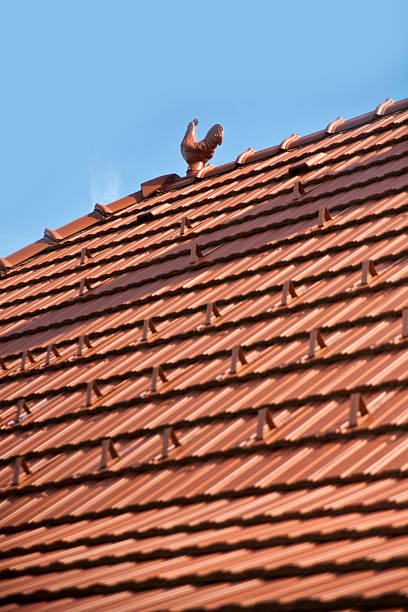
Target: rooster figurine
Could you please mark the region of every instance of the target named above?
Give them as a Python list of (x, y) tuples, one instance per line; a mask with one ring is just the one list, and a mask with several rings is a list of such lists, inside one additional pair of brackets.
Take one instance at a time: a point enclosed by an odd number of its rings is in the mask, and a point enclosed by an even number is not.
[(196, 133), (196, 126), (198, 123), (198, 119), (193, 119), (188, 125), (186, 133), (181, 144), (181, 152), (183, 157), (188, 164), (187, 175), (195, 175), (207, 162), (214, 154), (217, 146), (222, 144), (224, 132), (223, 127), (219, 124), (215, 124), (208, 132), (202, 141), (197, 142)]

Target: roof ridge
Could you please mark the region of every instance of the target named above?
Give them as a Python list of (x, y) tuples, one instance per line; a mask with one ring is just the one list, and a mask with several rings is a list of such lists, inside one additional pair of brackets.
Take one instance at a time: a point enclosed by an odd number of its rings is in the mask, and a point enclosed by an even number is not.
[[(275, 365), (261, 371), (252, 370), (242, 374), (230, 373), (227, 365), (220, 377), (193, 383), (184, 387), (173, 387), (160, 393), (160, 391), (149, 392), (147, 389), (131, 399), (135, 404), (143, 403), (158, 398), (177, 397), (184, 392), (195, 393), (209, 388), (216, 389), (224, 388), (233, 382), (239, 384), (266, 379), (272, 375), (283, 376), (289, 373), (307, 370), (310, 364), (331, 366), (343, 362), (349, 362), (357, 358), (376, 356), (383, 353), (391, 353), (403, 351), (408, 347), (408, 340), (404, 339), (397, 343), (393, 341), (377, 346), (360, 348), (346, 353), (340, 352), (324, 357), (315, 357), (307, 361), (293, 361), (287, 364)], [(47, 398), (69, 393), (73, 394), (87, 390), (89, 383), (84, 380), (75, 384), (45, 389), (41, 391), (28, 393), (8, 399), (1, 400), (0, 406), (5, 408), (17, 406), (19, 401), (31, 402), (40, 401)], [(128, 370), (120, 374), (113, 374), (105, 378), (98, 377), (93, 381), (99, 385), (118, 384), (135, 379), (147, 378), (156, 366), (149, 365), (144, 368)], [(399, 378), (394, 380), (387, 380), (378, 384), (374, 383), (369, 385), (357, 385), (353, 392), (372, 392), (376, 388), (382, 390), (404, 388), (408, 387), (408, 378)], [(161, 364), (160, 368), (175, 369), (179, 366), (204, 363), (214, 361), (221, 356), (216, 353), (212, 354), (207, 353), (188, 358), (184, 358), (177, 362)], [(328, 394), (334, 397), (347, 397), (352, 391), (348, 388), (334, 390)], [(221, 357), (231, 354), (231, 350), (223, 349)], [(79, 412), (75, 412), (74, 418), (78, 417)], [(282, 400), (282, 404), (287, 400)]]
[[(402, 158), (407, 155), (406, 151), (388, 156), (383, 159), (368, 160), (367, 163), (363, 163), (342, 169), (336, 172), (336, 178), (358, 172), (363, 169), (386, 164), (393, 160)], [(180, 225), (180, 221), (175, 221), (166, 225), (146, 230), (143, 234), (143, 237), (158, 235), (164, 231), (178, 228)], [(123, 243), (134, 241), (134, 236), (125, 236), (120, 239), (113, 242), (103, 243), (97, 247), (92, 247), (92, 254), (96, 253), (107, 248), (107, 246), (116, 246)], [(194, 235), (194, 230), (187, 235), (180, 235), (162, 242), (158, 243), (156, 248), (159, 249), (168, 244), (187, 241)], [(33, 265), (14, 270), (9, 276), (8, 279), (14, 274), (21, 274), (27, 271), (37, 270), (49, 265), (49, 261), (45, 261)], [(174, 214), (183, 210), (183, 206), (175, 209), (152, 215), (152, 219), (158, 220)], [(190, 220), (190, 222), (202, 222), (217, 216), (218, 211), (213, 211), (209, 214), (205, 214), (199, 215)], [(245, 223), (251, 215), (246, 216), (224, 222), (223, 227)], [(64, 262), (73, 258), (73, 254), (67, 254), (53, 258), (53, 264)], [(398, 143), (402, 144), (408, 140), (408, 135), (403, 136), (386, 142), (385, 148), (391, 144)], [(99, 237), (112, 233), (116, 227), (104, 229), (92, 235)], [(127, 229), (136, 226), (141, 222), (137, 219), (143, 215), (138, 214), (137, 218), (122, 226)], [(89, 236), (80, 237), (64, 244), (69, 246), (84, 242)], [(334, 164), (349, 159), (350, 155), (344, 154), (337, 157), (331, 162)], [(321, 182), (321, 178), (316, 178), (308, 181), (303, 186), (316, 186)], [(229, 208), (230, 211), (246, 208), (247, 204), (240, 203)], [(365, 153), (380, 150), (376, 144), (365, 148)], [(259, 188), (257, 184), (245, 187), (242, 191), (256, 191)], [(205, 228), (200, 231), (200, 235), (215, 232), (213, 227)], [(332, 165), (327, 162), (313, 164), (313, 170), (318, 169), (322, 166)], [(269, 179), (269, 184), (278, 183), (282, 180), (282, 176)], [(264, 211), (260, 213), (252, 213), (252, 217), (263, 215), (268, 215), (272, 211)], [(278, 191), (277, 195), (281, 195), (291, 190), (290, 186), (289, 188)], [(195, 204), (200, 207), (207, 203), (206, 198)], [(230, 194), (219, 194), (218, 199), (228, 198)], [(301, 202), (292, 202), (287, 205), (299, 206), (304, 200)], [(88, 262), (88, 266), (81, 265), (80, 269), (86, 269), (86, 267), (92, 267), (92, 262)], [(94, 267), (100, 265), (101, 261), (99, 260), (93, 263)], [(17, 285), (9, 286), (2, 291), (17, 287)], [(141, 252), (144, 252), (144, 247), (138, 247)], [(147, 248), (154, 251), (154, 245)], [(252, 204), (260, 201), (252, 200)], [(135, 254), (137, 249), (130, 253)], [(235, 194), (240, 193), (236, 189)], [(36, 282), (36, 279), (29, 281)], [(218, 224), (217, 229), (221, 229)], [(64, 274), (68, 273), (65, 269)], [(249, 177), (248, 173), (245, 177)], [(305, 196), (309, 195), (309, 191)], [(273, 195), (269, 198), (273, 199)]]
[(347, 120), (343, 120), (339, 117), (324, 129), (301, 137), (295, 134), (283, 140), (280, 144), (258, 151), (248, 150), (238, 156), (236, 160), (223, 165), (211, 168), (199, 179), (193, 176), (183, 177), (177, 180), (178, 175), (170, 174), (152, 179), (143, 183), (140, 190), (104, 206), (97, 203), (92, 212), (54, 230), (47, 227), (42, 238), (5, 257), (0, 258), (0, 271), (6, 272), (11, 268), (45, 251), (62, 240), (98, 223), (108, 218), (110, 214), (115, 213), (154, 195), (159, 190), (165, 191), (173, 190), (216, 175), (225, 173), (240, 166), (271, 157), (283, 152), (301, 147), (318, 141), (329, 135), (341, 133), (374, 121), (380, 118), (408, 109), (408, 98), (397, 101), (388, 98), (380, 104), (374, 110)]

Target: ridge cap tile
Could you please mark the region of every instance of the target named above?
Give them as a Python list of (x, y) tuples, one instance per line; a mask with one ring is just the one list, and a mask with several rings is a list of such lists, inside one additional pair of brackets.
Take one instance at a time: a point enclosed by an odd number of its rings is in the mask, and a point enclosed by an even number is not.
[[(177, 189), (196, 182), (194, 177), (180, 177), (174, 173), (161, 176), (144, 182), (141, 190), (105, 205), (106, 209), (113, 213), (118, 212), (153, 195), (159, 188), (164, 191)], [(301, 137), (295, 133), (284, 139), (280, 145), (276, 145), (253, 153), (246, 158), (244, 163), (254, 162), (287, 150), (297, 148), (318, 141), (328, 136), (327, 128)], [(369, 122), (408, 108), (408, 98), (398, 101), (394, 101), (389, 98), (378, 106), (376, 110), (343, 121), (336, 130), (336, 134), (349, 130)], [(59, 234), (64, 238), (71, 236), (99, 222), (102, 218), (95, 210), (90, 213), (54, 230), (55, 234)], [(7, 256), (4, 260), (10, 262), (10, 266), (0, 264), (0, 271), (6, 272), (6, 268), (13, 267), (38, 254), (49, 246), (49, 239), (42, 249), (43, 240), (39, 240)], [(212, 166), (205, 174), (205, 178), (218, 175), (236, 168), (236, 162), (229, 162), (221, 166)], [(143, 186), (145, 186), (145, 192), (149, 195), (143, 195)], [(381, 109), (382, 115), (377, 114), (378, 109)], [(158, 183), (162, 187), (157, 187)]]

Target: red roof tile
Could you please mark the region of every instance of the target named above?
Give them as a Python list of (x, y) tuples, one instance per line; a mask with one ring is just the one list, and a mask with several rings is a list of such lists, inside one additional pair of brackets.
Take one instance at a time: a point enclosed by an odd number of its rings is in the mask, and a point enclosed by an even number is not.
[(139, 191), (56, 230), (47, 229), (44, 238), (3, 260), (0, 281), (0, 478), (1, 496), (0, 609), (109, 610), (269, 609), (280, 610), (400, 610), (408, 608), (407, 381), (408, 311), (406, 291), (408, 184), (408, 101), (387, 100), (371, 112), (350, 120), (337, 119), (315, 135), (288, 138), (280, 145), (258, 152), (248, 149), (233, 162), (219, 167), (206, 166), (197, 177), (168, 175), (144, 182)]

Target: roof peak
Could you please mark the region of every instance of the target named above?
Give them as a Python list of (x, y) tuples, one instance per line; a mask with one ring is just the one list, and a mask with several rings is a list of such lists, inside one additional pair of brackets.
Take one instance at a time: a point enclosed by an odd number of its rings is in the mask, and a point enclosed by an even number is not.
[(44, 251), (54, 244), (100, 222), (111, 214), (121, 211), (130, 206), (160, 193), (180, 188), (209, 177), (229, 172), (239, 166), (245, 165), (275, 156), (284, 152), (317, 142), (328, 136), (347, 131), (371, 122), (381, 117), (393, 114), (408, 109), (408, 98), (396, 101), (388, 97), (384, 102), (380, 103), (374, 110), (347, 120), (339, 116), (324, 129), (304, 136), (293, 134), (283, 140), (280, 144), (258, 151), (250, 148), (238, 155), (235, 161), (218, 166), (210, 164), (204, 165), (195, 173), (185, 177), (174, 174), (165, 175), (151, 179), (142, 183), (140, 190), (106, 205), (96, 204), (92, 212), (61, 227), (54, 230), (46, 228), (41, 239), (11, 254), (5, 258), (0, 258), (0, 271), (4, 272)]

